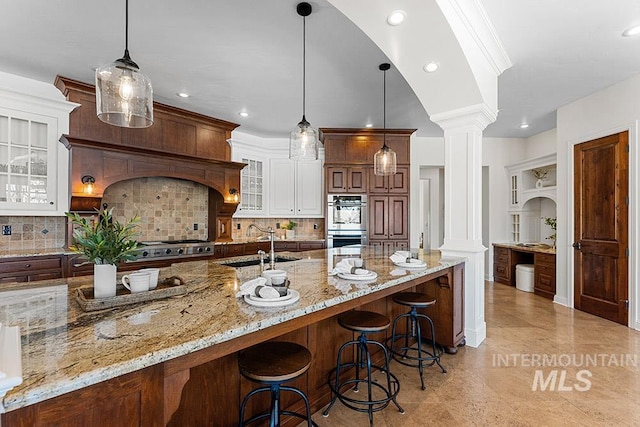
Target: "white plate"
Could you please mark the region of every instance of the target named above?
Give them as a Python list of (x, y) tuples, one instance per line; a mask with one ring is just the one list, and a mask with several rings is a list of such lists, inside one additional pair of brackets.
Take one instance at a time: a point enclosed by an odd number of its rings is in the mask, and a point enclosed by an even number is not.
[(259, 297), (253, 294), (251, 295), (247, 295), (248, 298), (252, 300), (263, 301), (285, 301), (294, 297), (291, 289), (289, 289), (286, 296), (280, 296), (276, 298), (265, 298)]
[(254, 288), (258, 286), (259, 285), (265, 285), (267, 280), (263, 277), (258, 277), (253, 279), (252, 279), (245, 282), (241, 285), (240, 290), (240, 291), (244, 291), (249, 289), (253, 287)]
[(338, 273), (337, 276), (343, 279), (349, 280), (360, 281), (368, 281), (373, 280), (377, 278), (377, 273), (373, 272), (369, 272), (371, 273), (366, 275), (362, 275), (347, 273)]
[(270, 300), (266, 300), (256, 297), (252, 297), (248, 295), (244, 296), (245, 301), (250, 305), (258, 307), (276, 307), (289, 305), (294, 303), (298, 301), (300, 297), (299, 291), (290, 288), (288, 295), (280, 299)]
[(426, 267), (427, 264), (423, 261), (418, 261), (420, 262), (412, 262), (408, 263), (404, 262), (394, 263), (396, 266), (404, 268), (422, 268)]

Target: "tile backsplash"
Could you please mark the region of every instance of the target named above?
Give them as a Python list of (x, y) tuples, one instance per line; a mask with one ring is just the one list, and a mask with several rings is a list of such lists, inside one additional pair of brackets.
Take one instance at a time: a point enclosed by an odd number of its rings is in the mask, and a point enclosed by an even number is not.
[[(109, 186), (104, 193), (102, 201), (114, 210), (114, 216), (118, 221), (125, 222), (137, 214), (141, 217), (138, 240), (146, 241), (186, 239), (207, 239), (209, 234), (207, 229), (208, 215), (208, 187), (191, 181), (169, 178), (153, 178), (149, 177), (120, 182)], [(11, 225), (11, 235), (0, 235), (0, 247), (2, 251), (63, 248), (66, 244), (66, 217), (44, 217), (0, 216), (0, 225)], [(285, 233), (285, 229), (277, 229), (277, 224), (283, 225), (289, 222), (289, 218), (234, 218), (232, 236), (234, 241), (245, 241), (247, 227), (253, 223), (265, 228), (270, 226), (276, 228), (276, 237), (281, 240)], [(295, 227), (296, 239), (306, 239), (313, 240), (325, 238), (325, 218), (297, 218)], [(259, 237), (260, 233), (252, 231), (251, 237)], [(196, 223), (198, 230), (193, 230)]]
[(0, 251), (14, 251), (40, 249), (53, 249), (65, 247), (65, 229), (66, 217), (49, 217), (15, 216), (0, 216), (0, 225), (11, 225), (11, 235), (0, 235)]
[[(142, 217), (138, 228), (140, 235), (138, 240), (145, 241), (188, 239), (207, 239), (208, 235), (207, 225), (208, 217), (208, 187), (195, 182), (177, 179), (149, 177), (115, 183), (106, 189), (103, 196), (103, 203), (107, 203), (110, 208), (114, 208), (114, 217), (120, 221), (127, 221), (136, 215)], [(194, 224), (197, 224), (197, 230), (194, 230)]]
[[(285, 233), (285, 229), (277, 229), (277, 224), (283, 225), (288, 223), (291, 220), (288, 218), (234, 218), (232, 224), (233, 228), (232, 235), (233, 240), (247, 240), (246, 232), (249, 225), (254, 223), (263, 228), (272, 227), (276, 230), (275, 238), (282, 239)], [(325, 238), (325, 222), (324, 218), (294, 218), (293, 221), (297, 224), (295, 228), (295, 238), (298, 240), (302, 239), (317, 240)], [(257, 237), (261, 235), (257, 230), (251, 230), (251, 237)], [(317, 224), (317, 230), (313, 227)]]

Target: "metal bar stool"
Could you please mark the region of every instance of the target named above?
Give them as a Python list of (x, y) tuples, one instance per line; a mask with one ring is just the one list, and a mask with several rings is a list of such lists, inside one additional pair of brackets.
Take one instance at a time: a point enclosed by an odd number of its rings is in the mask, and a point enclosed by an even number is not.
[[(338, 322), (341, 326), (354, 332), (360, 333), (358, 339), (344, 343), (339, 349), (337, 359), (337, 366), (328, 374), (328, 383), (332, 393), (332, 399), (322, 416), (328, 416), (330, 410), (338, 398), (348, 408), (361, 412), (368, 412), (370, 424), (373, 427), (373, 413), (385, 409), (392, 400), (402, 414), (405, 410), (399, 405), (396, 399), (400, 388), (398, 378), (389, 371), (389, 353), (385, 345), (379, 342), (367, 339), (367, 334), (384, 331), (390, 326), (390, 320), (385, 316), (374, 312), (364, 311), (351, 311), (339, 317)], [(377, 366), (372, 364), (368, 345), (380, 347), (384, 353), (384, 366)], [(361, 383), (365, 383), (367, 388), (367, 395), (361, 399), (357, 399), (344, 395), (349, 389), (358, 392)], [(342, 363), (343, 350), (352, 346), (356, 346), (356, 358), (354, 362)], [(386, 374), (386, 385), (372, 381), (372, 368), (377, 369)], [(340, 380), (341, 374), (344, 370), (355, 367), (355, 378)], [(380, 394), (375, 399), (373, 394), (376, 388)], [(362, 379), (360, 369), (367, 369)]]
[[(294, 387), (284, 386), (282, 384), (300, 377), (309, 369), (311, 362), (311, 355), (307, 348), (296, 343), (286, 342), (268, 341), (254, 346), (240, 353), (238, 362), (240, 373), (247, 379), (267, 386), (255, 389), (246, 395), (241, 404), (239, 422), (240, 427), (247, 425), (264, 418), (270, 418), (270, 427), (280, 427), (280, 415), (294, 416), (308, 421), (308, 427), (318, 427), (311, 419), (311, 410), (307, 396), (300, 390)], [(249, 399), (260, 392), (271, 392), (271, 408), (269, 412), (259, 414), (244, 422), (244, 412)], [(282, 410), (280, 406), (280, 391), (291, 391), (301, 396), (306, 406), (306, 416), (295, 412)]]
[[(401, 305), (410, 307), (410, 312), (395, 317), (392, 328), (392, 335), (390, 339), (389, 348), (392, 358), (405, 366), (418, 367), (421, 381), (421, 389), (425, 390), (423, 375), (424, 366), (428, 367), (437, 364), (441, 368), (443, 373), (447, 372), (440, 362), (440, 358), (442, 351), (437, 348), (435, 337), (435, 331), (433, 322), (427, 315), (416, 312), (418, 308), (425, 308), (435, 304), (437, 300), (431, 300), (425, 293), (407, 292), (403, 292), (393, 296), (393, 301)], [(425, 319), (430, 325), (431, 338), (428, 339), (422, 336), (421, 328), (419, 319)], [(402, 334), (396, 334), (397, 322), (404, 318), (406, 321), (406, 333)], [(415, 339), (416, 343), (412, 344), (408, 343), (410, 339)], [(423, 343), (430, 347), (430, 351), (424, 348)], [(399, 347), (396, 341), (404, 341)]]

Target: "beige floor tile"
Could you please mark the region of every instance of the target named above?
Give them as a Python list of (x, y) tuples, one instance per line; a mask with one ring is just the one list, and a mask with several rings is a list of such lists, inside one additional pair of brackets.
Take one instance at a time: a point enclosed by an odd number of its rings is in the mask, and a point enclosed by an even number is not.
[[(401, 386), (398, 401), (406, 412), (402, 414), (392, 405), (374, 415), (375, 426), (391, 427), (438, 426), (583, 426), (640, 425), (640, 332), (582, 312), (566, 308), (541, 297), (499, 284), (486, 283), (486, 314), (487, 338), (479, 348), (461, 347), (455, 355), (443, 354), (442, 361), (448, 372), (443, 375), (437, 366), (426, 368), (424, 375), (427, 390), (421, 391), (418, 370), (392, 361), (391, 371), (398, 376)], [(318, 412), (313, 417), (319, 426), (346, 427), (369, 426), (367, 414), (354, 412), (337, 402), (327, 419)], [(537, 374), (537, 389), (533, 389)], [(546, 380), (546, 390), (540, 389)]]

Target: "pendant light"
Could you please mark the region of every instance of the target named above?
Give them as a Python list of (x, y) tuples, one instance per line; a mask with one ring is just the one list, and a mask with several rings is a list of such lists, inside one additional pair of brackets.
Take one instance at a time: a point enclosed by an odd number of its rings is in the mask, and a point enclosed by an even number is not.
[(305, 115), (306, 99), (306, 17), (310, 15), (312, 11), (312, 7), (309, 3), (303, 2), (297, 5), (297, 13), (303, 17), (303, 103), (302, 107), (303, 111), (302, 119), (292, 131), (290, 135), (289, 158), (295, 160), (318, 160), (318, 151), (319, 137), (318, 130), (313, 128), (307, 120)]
[(138, 65), (130, 58), (128, 48), (128, 0), (126, 0), (125, 29), (125, 47), (124, 56), (110, 64), (102, 66), (96, 69), (95, 77), (96, 83), (96, 101), (97, 115), (100, 120), (111, 125), (129, 128), (144, 128), (153, 125), (153, 92), (150, 79), (139, 71)]
[(395, 174), (397, 169), (396, 154), (386, 143), (386, 71), (390, 69), (390, 63), (381, 63), (379, 68), (383, 73), (383, 145), (380, 150), (377, 151), (374, 156), (374, 175), (391, 175)]

